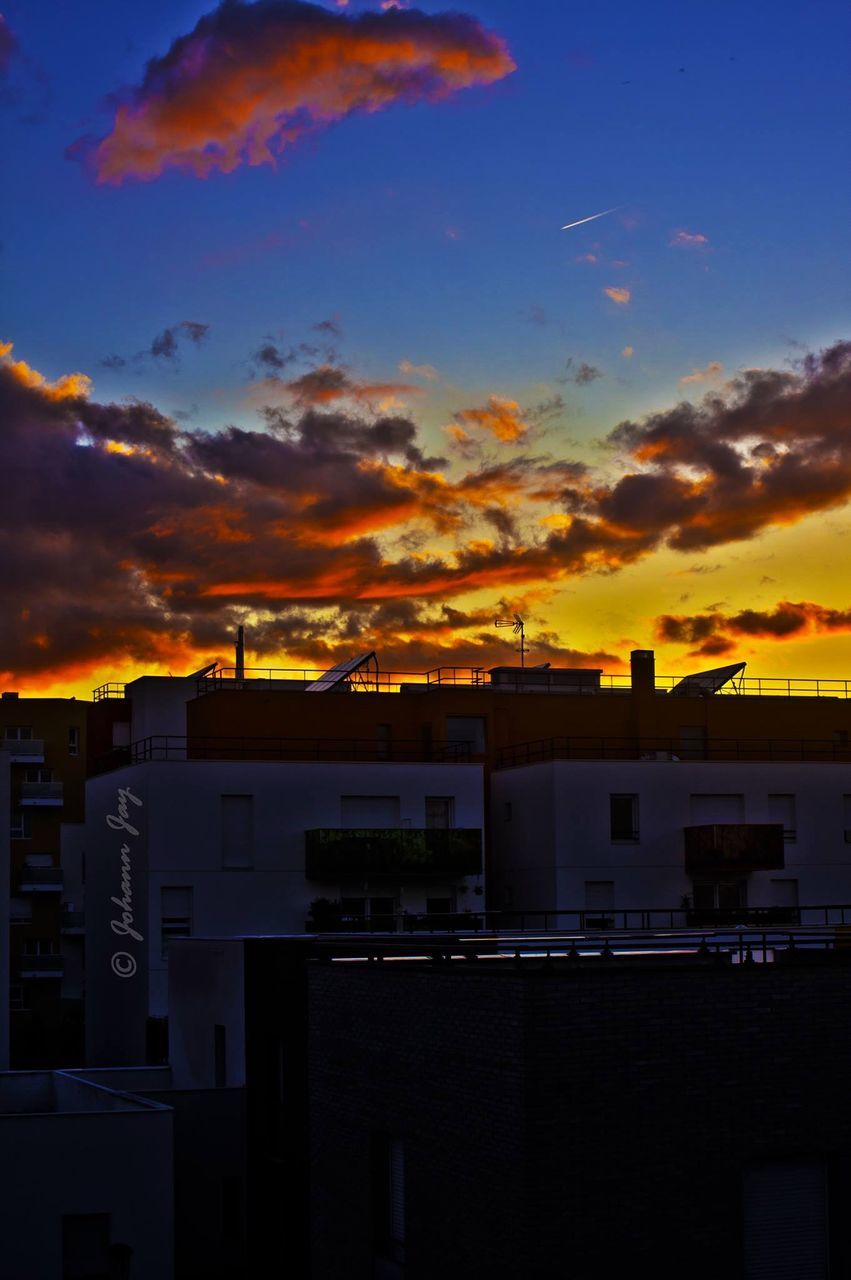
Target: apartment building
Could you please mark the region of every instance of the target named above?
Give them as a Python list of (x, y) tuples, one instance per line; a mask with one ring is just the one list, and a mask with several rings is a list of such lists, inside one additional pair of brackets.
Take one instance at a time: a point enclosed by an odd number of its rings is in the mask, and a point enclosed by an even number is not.
[[(169, 747), (136, 744), (137, 763), (110, 770), (88, 780), (86, 806), (87, 1063), (113, 1066), (143, 1062), (158, 1051), (145, 1035), (155, 1035), (168, 1007), (168, 951), (173, 939), (192, 935), (279, 934), (331, 928), (394, 929), (400, 917), (465, 915), (484, 901), (484, 798), (482, 770), (457, 743), (440, 763), (432, 757), (444, 749), (434, 743), (429, 761), (398, 743), (370, 759), (351, 759), (352, 743), (344, 739), (313, 741), (314, 759), (287, 759), (287, 739), (278, 740), (271, 755), (267, 741), (190, 742), (182, 738), (173, 759)], [(295, 754), (304, 756), (304, 744), (296, 743)]]
[(9, 996), (12, 1064), (18, 1066), (54, 1065), (66, 1052), (80, 1054), (82, 1016), (79, 999), (63, 999), (62, 982), (64, 970), (63, 947), (69, 915), (78, 906), (64, 900), (64, 877), (62, 863), (62, 826), (83, 822), (86, 763), (86, 703), (72, 699), (24, 698), (6, 691), (0, 698), (0, 739), (11, 763), (10, 822), (10, 969)]

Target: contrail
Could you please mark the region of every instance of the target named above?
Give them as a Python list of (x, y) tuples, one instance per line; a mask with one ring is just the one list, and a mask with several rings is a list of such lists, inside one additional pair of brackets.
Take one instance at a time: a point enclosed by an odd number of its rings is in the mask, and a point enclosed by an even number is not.
[(563, 230), (572, 228), (615, 212), (621, 206), (617, 206), (613, 208), (567, 224), (561, 228)]

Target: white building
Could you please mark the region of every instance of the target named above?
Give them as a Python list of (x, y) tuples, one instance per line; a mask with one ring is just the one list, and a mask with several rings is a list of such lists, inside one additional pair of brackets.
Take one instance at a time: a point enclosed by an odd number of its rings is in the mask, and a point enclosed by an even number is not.
[(170, 1107), (88, 1082), (63, 1071), (10, 1072), (0, 1075), (0, 1152), (5, 1173), (0, 1211), (0, 1280), (47, 1280), (54, 1277), (82, 1280), (86, 1277), (153, 1277), (170, 1280), (173, 1274), (173, 1114)]
[[(146, 1061), (145, 1022), (167, 1014), (167, 950), (170, 939), (195, 935), (283, 934), (350, 926), (377, 929), (395, 928), (399, 913), (456, 913), (483, 905), (483, 780), (481, 764), (378, 761), (182, 760), (137, 763), (91, 778), (86, 785), (86, 985), (87, 1061), (109, 1066)], [(316, 899), (339, 905), (335, 912), (310, 914)]]
[[(683, 760), (555, 760), (494, 770), (491, 781), (490, 883), (510, 910), (588, 910), (598, 922), (618, 911), (681, 907), (685, 897), (695, 912), (721, 908), (773, 908), (793, 919), (799, 906), (851, 904), (851, 767), (847, 763)], [(815, 913), (803, 923), (820, 923)]]

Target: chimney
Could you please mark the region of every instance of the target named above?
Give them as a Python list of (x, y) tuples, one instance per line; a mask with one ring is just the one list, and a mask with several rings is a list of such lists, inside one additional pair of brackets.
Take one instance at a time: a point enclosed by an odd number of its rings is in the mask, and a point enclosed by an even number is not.
[(236, 645), (236, 665), (235, 676), (237, 680), (243, 680), (245, 671), (244, 650), (244, 627), (240, 624), (238, 627)]
[(633, 692), (651, 694), (655, 693), (655, 655), (653, 650), (633, 650), (631, 654), (631, 683)]

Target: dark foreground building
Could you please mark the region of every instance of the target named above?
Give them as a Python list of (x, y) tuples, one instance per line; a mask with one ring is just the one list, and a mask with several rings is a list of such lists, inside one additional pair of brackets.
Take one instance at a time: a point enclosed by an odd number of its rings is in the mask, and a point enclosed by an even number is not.
[(759, 964), (705, 956), (558, 959), (506, 958), (313, 964), (309, 966), (310, 1052), (309, 1056), (312, 1274), (314, 1280), (449, 1280), (454, 1277), (593, 1280), (635, 1276), (791, 1280), (819, 1280), (851, 1274), (851, 1047), (849, 954), (839, 950), (805, 953), (792, 950)]

